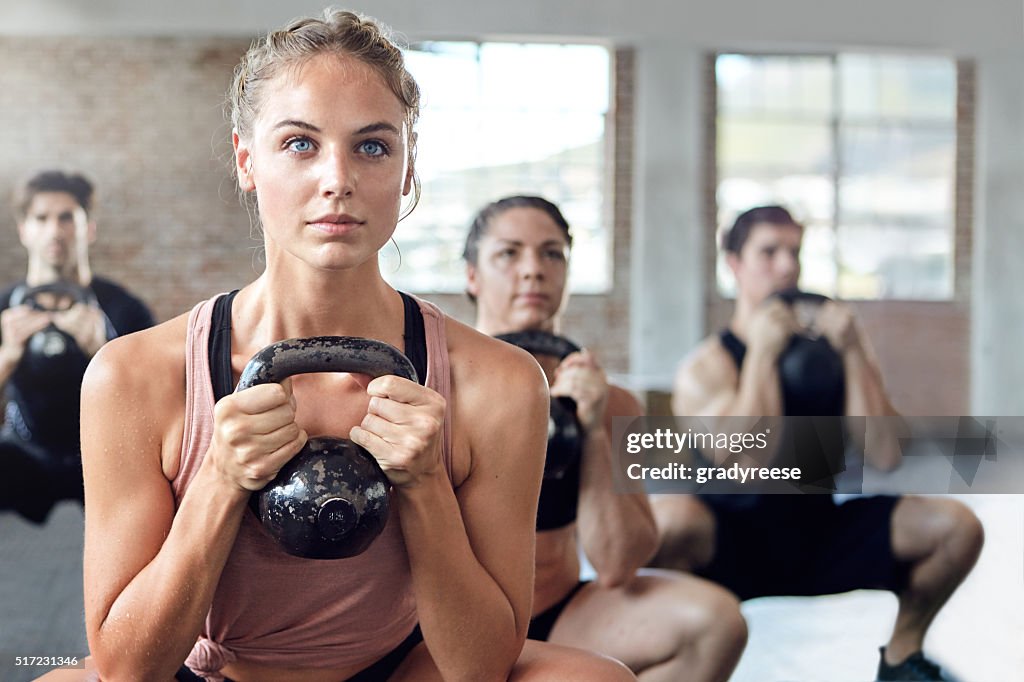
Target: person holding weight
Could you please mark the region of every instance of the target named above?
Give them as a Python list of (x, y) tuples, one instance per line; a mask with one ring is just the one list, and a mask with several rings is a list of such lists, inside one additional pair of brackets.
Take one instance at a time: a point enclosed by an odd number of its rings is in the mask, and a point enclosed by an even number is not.
[[(744, 600), (765, 595), (821, 595), (860, 589), (885, 589), (898, 595), (899, 609), (891, 640), (880, 650), (879, 680), (943, 680), (940, 668), (921, 653), (925, 633), (938, 611), (973, 567), (983, 543), (983, 529), (974, 514), (959, 502), (939, 498), (882, 496), (854, 498), (837, 505), (831, 495), (674, 495), (654, 495), (652, 504), (661, 534), (661, 548), (650, 565), (689, 571), (720, 583)], [(842, 372), (832, 386), (821, 386), (809, 391), (780, 377), (780, 357), (802, 327), (785, 292), (798, 286), (803, 229), (783, 207), (765, 205), (742, 213), (721, 241), (737, 284), (736, 308), (728, 328), (702, 342), (678, 368), (673, 396), (673, 413), (688, 416), (835, 416), (896, 417), (870, 343), (848, 306), (828, 299), (812, 307), (810, 324), (840, 356)], [(865, 462), (885, 471), (899, 464), (899, 452), (889, 428), (895, 420), (867, 420)]]
[[(561, 315), (569, 295), (567, 283), (571, 237), (569, 226), (558, 207), (541, 197), (512, 195), (487, 205), (475, 216), (464, 247), (468, 295), (476, 306), (476, 329), (532, 350), (549, 378), (552, 405), (567, 397), (578, 421), (582, 441), (578, 447), (567, 445), (560, 432), (574, 430), (570, 426), (556, 428), (549, 445), (537, 521), (537, 570), (530, 638), (592, 650), (622, 660), (643, 680), (727, 680), (738, 660), (746, 640), (746, 630), (735, 598), (707, 581), (673, 571), (637, 570), (653, 556), (657, 541), (654, 519), (644, 491), (627, 494), (614, 491), (610, 436), (612, 416), (641, 416), (641, 405), (627, 390), (609, 383), (594, 354), (558, 337)], [(580, 582), (580, 548), (598, 573), (596, 581)], [(553, 409), (554, 425), (564, 422)]]
[[(381, 276), (377, 253), (396, 231), (404, 198), (418, 199), (415, 157), (419, 92), (398, 48), (377, 21), (349, 12), (329, 8), (319, 17), (300, 18), (256, 41), (237, 67), (230, 93), (234, 171), (242, 192), (255, 198), (266, 251), (266, 270), (239, 291), (202, 301), (188, 314), (103, 347), (89, 368), (83, 389), (83, 452), (86, 496), (85, 569), (86, 624), (93, 668), (105, 679), (279, 681), (398, 680), (621, 680), (634, 678), (613, 660), (553, 645), (524, 644), (531, 606), (536, 505), (542, 471), (547, 399), (543, 376), (529, 355), (453, 321), (434, 306), (392, 289)], [(314, 559), (287, 549), (261, 526), (249, 500), (322, 436), (345, 437), (366, 450), (386, 479), (391, 512), (382, 531), (363, 551), (344, 558)], [(321, 506), (311, 524), (329, 534), (344, 532), (346, 505), (337, 498)], [(399, 377), (377, 364), (359, 364), (382, 341), (416, 370)], [(319, 354), (353, 336), (364, 345), (337, 367)], [(254, 382), (248, 361), (268, 347), (276, 369)], [(255, 504), (266, 521), (269, 502)]]
[(55, 502), (65, 499), (83, 500), (79, 439), (80, 387), (87, 363), (103, 344), (115, 337), (151, 327), (155, 320), (146, 305), (122, 286), (92, 273), (88, 251), (96, 236), (96, 222), (90, 218), (93, 202), (93, 184), (83, 176), (50, 169), (36, 174), (21, 187), (14, 198), (18, 236), (28, 255), (27, 276), (0, 292), (0, 381), (6, 401), (0, 446), (0, 509), (13, 509), (32, 522), (43, 524)]

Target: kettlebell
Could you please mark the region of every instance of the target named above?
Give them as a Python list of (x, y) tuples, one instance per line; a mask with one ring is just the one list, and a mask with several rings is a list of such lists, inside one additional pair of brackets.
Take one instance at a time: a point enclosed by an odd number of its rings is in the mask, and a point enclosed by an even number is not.
[[(337, 559), (355, 556), (365, 551), (383, 530), (388, 520), (390, 483), (375, 458), (362, 447), (345, 438), (323, 436), (310, 439), (267, 486), (253, 495), (250, 504), (266, 530), (289, 555), (313, 559)], [(244, 367), (236, 392), (256, 385), (280, 381), (297, 374), (323, 372), (347, 372), (365, 374), (374, 378), (392, 374), (417, 382), (417, 374), (411, 362), (393, 346), (375, 340), (340, 336), (320, 336), (276, 342), (260, 351)]]
[[(797, 398), (804, 404), (825, 401), (842, 391), (845, 384), (845, 372), (842, 359), (824, 336), (815, 336), (807, 332), (795, 333), (777, 361), (784, 394)], [(831, 299), (823, 295), (793, 289), (789, 289), (773, 294), (793, 308), (798, 320), (807, 328), (820, 306)]]
[[(577, 404), (572, 398), (563, 396), (551, 399), (550, 404), (548, 431), (548, 442), (544, 473), (544, 479), (562, 479), (572, 464), (582, 456), (583, 446), (583, 431), (577, 416)], [(521, 348), (535, 355), (551, 356), (563, 360), (569, 355), (580, 350), (578, 346), (566, 338), (539, 330), (500, 334), (496, 338)]]
[[(74, 338), (51, 322), (29, 338), (20, 364), (34, 376), (58, 377), (80, 373), (84, 369), (85, 359)], [(16, 287), (10, 297), (10, 307), (25, 304), (38, 311), (55, 312), (66, 310), (76, 303), (96, 304), (95, 295), (88, 289), (69, 281), (59, 281), (34, 287), (23, 285)]]

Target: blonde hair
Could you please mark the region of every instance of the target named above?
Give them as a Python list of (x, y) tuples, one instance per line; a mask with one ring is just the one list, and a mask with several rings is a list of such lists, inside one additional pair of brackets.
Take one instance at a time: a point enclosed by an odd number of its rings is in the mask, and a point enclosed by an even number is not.
[(265, 37), (255, 40), (236, 68), (229, 93), (230, 123), (241, 139), (251, 139), (253, 123), (259, 113), (260, 91), (264, 83), (274, 78), (282, 69), (299, 66), (322, 53), (353, 57), (374, 69), (403, 105), (408, 136), (408, 161), (414, 172), (414, 201), (407, 213), (413, 209), (420, 198), (420, 182), (415, 172), (416, 140), (413, 129), (420, 115), (420, 88), (406, 67), (404, 57), (389, 28), (373, 19), (348, 11), (328, 7), (321, 17), (305, 17), (293, 20), (284, 28), (268, 33)]

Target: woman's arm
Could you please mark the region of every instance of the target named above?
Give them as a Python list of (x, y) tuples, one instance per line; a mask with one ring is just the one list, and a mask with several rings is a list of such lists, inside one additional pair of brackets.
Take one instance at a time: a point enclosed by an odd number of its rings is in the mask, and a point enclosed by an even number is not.
[(609, 386), (607, 404), (601, 419), (586, 435), (582, 465), (581, 486), (578, 513), (578, 524), (580, 539), (585, 554), (597, 572), (599, 582), (606, 587), (614, 587), (624, 583), (634, 576), (637, 569), (645, 565), (656, 552), (658, 540), (657, 529), (648, 499), (642, 488), (634, 493), (626, 493), (615, 489), (614, 459), (611, 446), (612, 417), (637, 417), (643, 414), (640, 404), (630, 393), (616, 386)]
[[(286, 388), (273, 383), (223, 399), (216, 408), (217, 431), (206, 457), (177, 510), (169, 479), (175, 476), (166, 463), (179, 461), (184, 401), (184, 321), (180, 318), (166, 325), (116, 340), (103, 347), (89, 366), (83, 386), (82, 443), (86, 506), (84, 573), (87, 635), (96, 666), (105, 680), (170, 678), (185, 659), (199, 635), (246, 506), (249, 493), (274, 475), (267, 468), (278, 467), (300, 448), (305, 436), (294, 424), (294, 410)], [(146, 372), (139, 372), (138, 358), (147, 357)], [(259, 457), (267, 462), (252, 464)]]
[(530, 615), (534, 565), (534, 531), (546, 436), (548, 397), (545, 379), (533, 358), (522, 351), (463, 328), (455, 333), (452, 353), (454, 442), (468, 444), (471, 460), (469, 472), (457, 491), (452, 489), (440, 455), (445, 401), (431, 390), (396, 377), (382, 377), (370, 383), (370, 415), (350, 435), (376, 456), (396, 488), (402, 528), (411, 564), (418, 614), (427, 648), (445, 680), (505, 680), (522, 647)]

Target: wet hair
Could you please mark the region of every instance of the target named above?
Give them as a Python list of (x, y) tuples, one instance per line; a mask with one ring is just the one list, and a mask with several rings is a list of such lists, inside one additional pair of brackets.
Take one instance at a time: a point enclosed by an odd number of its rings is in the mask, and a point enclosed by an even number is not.
[(72, 195), (80, 206), (88, 213), (92, 210), (94, 190), (92, 183), (81, 174), (64, 172), (59, 170), (46, 170), (36, 174), (19, 187), (15, 193), (13, 204), (17, 212), (16, 218), (20, 221), (26, 218), (32, 202), (37, 194), (49, 192), (62, 192)]
[(789, 224), (803, 230), (803, 226), (794, 219), (788, 210), (778, 205), (770, 205), (752, 208), (744, 212), (737, 217), (731, 228), (722, 234), (721, 241), (721, 247), (723, 251), (739, 255), (748, 238), (753, 227), (760, 223), (785, 226)]
[(569, 247), (572, 247), (572, 237), (569, 224), (557, 206), (553, 203), (543, 198), (535, 196), (518, 195), (503, 198), (486, 205), (475, 215), (466, 238), (463, 253), (463, 259), (470, 264), (476, 264), (478, 257), (479, 241), (487, 233), (491, 220), (498, 215), (508, 210), (516, 208), (534, 208), (542, 211), (550, 217), (553, 221), (563, 232)]
[[(334, 8), (327, 8), (320, 17), (304, 17), (293, 20), (286, 26), (254, 41), (236, 68), (228, 97), (230, 123), (241, 139), (250, 139), (254, 122), (259, 114), (261, 88), (284, 69), (300, 67), (313, 58), (325, 54), (355, 58), (375, 70), (403, 105), (408, 136), (410, 167), (415, 159), (416, 142), (413, 131), (420, 109), (420, 90), (415, 80), (406, 68), (403, 53), (386, 26), (368, 17)], [(414, 171), (414, 206), (420, 199), (420, 182)]]

